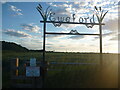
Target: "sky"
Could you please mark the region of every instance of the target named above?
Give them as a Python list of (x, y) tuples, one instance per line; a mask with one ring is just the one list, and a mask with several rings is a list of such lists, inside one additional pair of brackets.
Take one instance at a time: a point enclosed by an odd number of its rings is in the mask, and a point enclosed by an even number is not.
[[(36, 8), (40, 3), (43, 8), (44, 12), (50, 5), (49, 11), (51, 8), (51, 12), (53, 12), (56, 14), (54, 15), (57, 19), (57, 17), (70, 17), (71, 19), (70, 20), (72, 21), (72, 15), (75, 14), (75, 22), (79, 22), (80, 17), (84, 18), (88, 18), (86, 17), (92, 18), (93, 14), (95, 14), (95, 11), (94, 6), (101, 7), (104, 12), (108, 11), (103, 21), (106, 24), (102, 27), (103, 45), (103, 52), (106, 53), (117, 53), (118, 51), (118, 37), (120, 33), (118, 30), (118, 19), (119, 15), (120, 1), (118, 0), (89, 0), (74, 2), (64, 1), (66, 2), (5, 2), (5, 0), (3, 0), (2, 5), (2, 27), (0, 31), (2, 34), (2, 41), (13, 42), (18, 44), (29, 49), (35, 50), (39, 50), (42, 49), (43, 45), (43, 23), (40, 23), (41, 20), (43, 20), (40, 14), (37, 10)], [(71, 36), (65, 35), (46, 35), (46, 49), (47, 51), (66, 52), (99, 52), (99, 38), (98, 36), (74, 35), (69, 35)], [(63, 32), (68, 33), (72, 30), (76, 30), (80, 33), (84, 33), (99, 34), (99, 26), (95, 25), (91, 28), (87, 28), (86, 25), (82, 25), (78, 24), (77, 25), (67, 24), (63, 24), (59, 27), (55, 27), (53, 23), (45, 25), (47, 26), (46, 31), (49, 32)], [(95, 17), (95, 22), (98, 23), (96, 16)], [(50, 16), (48, 16), (48, 22)], [(88, 21), (89, 23), (89, 18)]]

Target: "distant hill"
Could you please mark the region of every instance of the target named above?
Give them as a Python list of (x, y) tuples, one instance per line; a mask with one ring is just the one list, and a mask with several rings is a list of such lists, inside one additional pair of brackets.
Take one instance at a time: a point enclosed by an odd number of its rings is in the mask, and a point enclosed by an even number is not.
[(29, 51), (27, 48), (23, 47), (22, 46), (15, 43), (11, 42), (0, 41), (1, 44), (2, 42), (2, 50), (5, 51), (3, 50), (7, 51), (5, 50), (10, 51), (23, 52), (25, 52)]
[[(0, 44), (2, 44), (2, 51), (15, 51), (15, 52), (42, 52), (43, 50), (30, 50), (25, 47), (22, 46), (12, 42), (0, 41)], [(1, 46), (1, 45), (0, 45)]]
[[(25, 47), (22, 46), (12, 42), (0, 41), (0, 45), (1, 43), (2, 45), (2, 51), (9, 51), (22, 52), (43, 52), (43, 50), (30, 50)], [(54, 52), (52, 51), (45, 51), (48, 52)], [(1, 45), (0, 46), (1, 49)]]

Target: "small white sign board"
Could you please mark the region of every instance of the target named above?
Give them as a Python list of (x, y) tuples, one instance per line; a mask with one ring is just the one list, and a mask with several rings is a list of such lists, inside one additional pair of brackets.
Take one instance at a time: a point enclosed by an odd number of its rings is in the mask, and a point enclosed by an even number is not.
[(29, 77), (39, 77), (40, 75), (40, 67), (26, 67), (26, 76)]
[(36, 58), (30, 58), (30, 66), (36, 66)]

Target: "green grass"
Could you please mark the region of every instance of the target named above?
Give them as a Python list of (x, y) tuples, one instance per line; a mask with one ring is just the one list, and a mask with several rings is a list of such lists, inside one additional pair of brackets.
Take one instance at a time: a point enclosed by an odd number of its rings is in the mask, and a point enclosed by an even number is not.
[[(46, 61), (53, 62), (51, 61), (58, 62), (69, 62), (88, 63), (97, 63), (97, 65), (56, 65), (52, 64), (48, 66), (48, 70), (49, 69), (45, 77), (45, 87), (48, 88), (117, 88), (118, 72), (118, 61), (117, 63), (118, 58), (118, 54), (103, 54), (103, 65), (101, 68), (100, 63), (100, 54), (98, 53), (46, 53)], [(32, 57), (35, 57), (37, 60), (42, 61), (42, 53), (36, 52), (26, 52), (28, 53), (22, 52), (11, 52), (5, 51), (7, 52), (3, 52), (2, 57), (3, 69), (2, 74), (3, 72), (3, 88), (9, 88), (10, 86), (10, 60), (12, 60), (16, 58), (19, 58), (21, 61), (28, 60)], [(21, 72), (22, 74), (22, 71)]]

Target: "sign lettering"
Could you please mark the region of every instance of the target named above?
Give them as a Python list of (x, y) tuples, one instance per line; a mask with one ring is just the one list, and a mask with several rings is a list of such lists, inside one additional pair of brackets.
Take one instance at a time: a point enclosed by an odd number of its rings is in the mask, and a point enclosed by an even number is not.
[[(58, 17), (54, 16), (56, 15), (53, 11), (51, 14), (50, 12), (49, 20), (55, 22), (69, 22), (73, 21), (74, 22), (76, 18), (75, 19), (75, 14), (72, 14), (72, 17)], [(94, 15), (91, 17), (79, 17), (79, 23), (95, 23), (95, 20)]]

